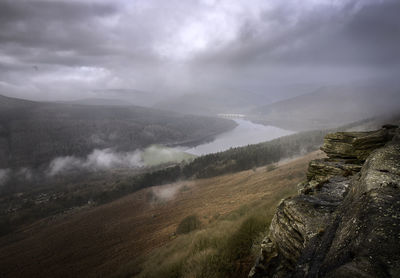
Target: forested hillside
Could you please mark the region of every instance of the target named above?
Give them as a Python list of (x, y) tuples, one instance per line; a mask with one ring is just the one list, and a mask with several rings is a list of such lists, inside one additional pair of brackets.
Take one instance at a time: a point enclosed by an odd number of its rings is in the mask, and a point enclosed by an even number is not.
[[(319, 148), (327, 131), (310, 131), (279, 138), (268, 142), (235, 148), (222, 152), (199, 157), (190, 162), (185, 162), (178, 164), (162, 165), (147, 169), (139, 169), (119, 172), (115, 171), (89, 173), (85, 172), (79, 173), (71, 173), (67, 176), (53, 177), (44, 177), (35, 181), (24, 181), (24, 189), (21, 189), (20, 182), (17, 177), (9, 181), (8, 185), (1, 188), (0, 193), (0, 221), (0, 234), (8, 233), (22, 224), (51, 215), (57, 214), (75, 207), (85, 206), (90, 203), (92, 205), (104, 204), (144, 188), (173, 182), (181, 180), (188, 180), (200, 178), (207, 178), (254, 168), (263, 165), (272, 164), (268, 167), (271, 171), (274, 167), (273, 163), (313, 151)], [(18, 197), (18, 192), (24, 192), (22, 197)]]
[(223, 152), (215, 153), (199, 157), (190, 162), (185, 162), (142, 174), (137, 175), (132, 178), (126, 179), (111, 189), (100, 192), (91, 192), (81, 200), (90, 198), (100, 203), (108, 202), (117, 198), (146, 187), (174, 182), (180, 180), (215, 177), (221, 175), (251, 169), (260, 166), (270, 164), (271, 169), (275, 168), (273, 164), (283, 159), (295, 157), (301, 155), (317, 150), (322, 145), (323, 139), (328, 130), (322, 130), (320, 131), (312, 131), (300, 133), (283, 137), (270, 141), (244, 147), (233, 148)]
[(35, 102), (22, 100), (0, 96), (0, 168), (28, 166), (36, 166), (45, 163), (58, 156), (65, 156), (69, 155), (82, 156), (86, 155), (95, 149), (115, 148), (119, 151), (133, 150), (155, 144), (189, 144), (208, 139), (217, 134), (231, 129), (236, 126), (233, 121), (222, 119), (206, 117), (192, 116), (135, 106), (91, 106), (70, 104)]

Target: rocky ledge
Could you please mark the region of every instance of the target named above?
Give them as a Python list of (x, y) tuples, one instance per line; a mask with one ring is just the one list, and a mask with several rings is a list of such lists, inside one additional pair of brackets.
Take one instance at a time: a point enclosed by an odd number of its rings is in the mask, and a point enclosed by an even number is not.
[(326, 135), (322, 149), (329, 158), (310, 162), (306, 181), (300, 185), (299, 195), (283, 200), (279, 205), (270, 226), (268, 234), (264, 239), (261, 246), (261, 253), (249, 275), (251, 278), (272, 277), (276, 278), (285, 277), (400, 277), (400, 129), (395, 126), (388, 125), (379, 130), (370, 132), (342, 132)]

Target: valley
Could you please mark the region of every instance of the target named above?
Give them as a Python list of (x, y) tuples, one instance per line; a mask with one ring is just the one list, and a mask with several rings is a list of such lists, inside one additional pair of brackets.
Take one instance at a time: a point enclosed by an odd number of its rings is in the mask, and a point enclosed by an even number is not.
[(138, 149), (143, 149), (154, 144), (171, 145), (184, 145), (189, 146), (210, 140), (218, 134), (233, 129), (236, 125), (233, 121), (214, 117), (207, 117), (188, 115), (138, 106), (86, 105), (44, 102), (37, 102), (1, 96), (0, 98), (0, 168), (40, 167), (57, 157), (68, 156), (84, 157), (97, 149), (103, 150), (109, 148), (122, 152), (134, 151)]
[(302, 1), (164, 0), (0, 0), (0, 278), (310, 278), (400, 278), (400, 0), (309, 0)]
[(310, 278), (400, 278), (400, 0), (311, 0), (299, 1), (177, 0), (0, 0), (0, 278)]
[[(252, 170), (205, 179), (182, 181), (177, 183), (144, 189), (107, 204), (57, 217), (50, 217), (21, 228), (13, 234), (0, 238), (0, 268), (2, 277), (28, 276), (33, 277), (65, 277), (82, 276), (89, 277), (108, 276), (123, 271), (124, 266), (128, 266), (126, 271), (131, 272), (140, 267), (132, 263), (133, 259), (150, 254), (156, 248), (174, 242), (176, 228), (181, 220), (188, 215), (197, 214), (202, 224), (202, 229), (208, 229), (220, 221), (224, 222), (231, 217), (233, 226), (246, 215), (246, 210), (262, 205), (273, 208), (281, 198), (295, 193), (297, 183), (302, 180), (309, 161), (322, 156), (319, 151), (301, 158), (278, 165), (273, 171), (263, 167)], [(176, 187), (175, 194), (169, 197), (161, 192)]]

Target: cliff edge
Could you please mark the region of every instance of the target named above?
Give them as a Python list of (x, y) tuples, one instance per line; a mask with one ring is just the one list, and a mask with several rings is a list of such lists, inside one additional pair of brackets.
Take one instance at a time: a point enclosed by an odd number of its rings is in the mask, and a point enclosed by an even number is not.
[(326, 135), (322, 149), (329, 158), (311, 161), (307, 174), (307, 181), (299, 185), (299, 195), (283, 200), (278, 207), (268, 232), (261, 245), (261, 253), (249, 275), (250, 278), (278, 277), (400, 277), (400, 130), (397, 126), (387, 125), (380, 130), (368, 132), (340, 132)]

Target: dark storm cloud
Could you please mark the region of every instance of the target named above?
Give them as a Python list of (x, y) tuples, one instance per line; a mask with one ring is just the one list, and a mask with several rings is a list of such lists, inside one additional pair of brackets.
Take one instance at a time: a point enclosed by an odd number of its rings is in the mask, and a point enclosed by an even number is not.
[(159, 97), (188, 92), (250, 90), (264, 91), (268, 84), (281, 84), (314, 83), (318, 86), (326, 82), (337, 83), (354, 80), (368, 79), (372, 76), (395, 76), (400, 66), (400, 5), (399, 1), (345, 0), (311, 0), (297, 1), (263, 0), (245, 1), (221, 0), (161, 1), (157, 0), (117, 1), (94, 0), (82, 1), (10, 1), (0, 0), (0, 93), (33, 98), (59, 98), (96, 97), (97, 92), (105, 92), (141, 90), (157, 92)]
[(266, 12), (261, 12), (261, 17), (250, 22), (246, 21), (239, 29), (239, 35), (236, 40), (232, 42), (225, 47), (214, 52), (206, 52), (198, 57), (198, 62), (206, 64), (217, 64), (233, 66), (237, 64), (244, 65), (248, 64), (277, 65), (303, 65), (362, 66), (366, 65), (377, 66), (400, 65), (400, 17), (400, 2), (389, 1), (357, 7), (357, 1), (352, 1), (343, 6), (335, 8), (326, 5), (322, 5), (311, 10), (303, 13), (297, 18), (295, 23), (290, 23), (293, 12), (282, 4), (273, 9)]
[(383, 3), (375, 3), (355, 9), (354, 5), (348, 5), (342, 8), (340, 12), (336, 15), (328, 15), (329, 22), (316, 20), (309, 29), (313, 31), (303, 46), (294, 49), (293, 53), (288, 53), (288, 58), (292, 59), (296, 62), (324, 63), (329, 65), (338, 66), (342, 65), (347, 66), (365, 66), (382, 67), (400, 65), (400, 54), (398, 50), (400, 47), (400, 18), (398, 14), (400, 10), (400, 2), (385, 2)]
[(400, 55), (399, 51), (400, 47), (400, 18), (399, 14), (400, 10), (400, 2), (398, 1), (391, 2), (380, 4), (375, 4), (363, 7), (349, 23), (343, 33), (348, 38), (367, 54), (363, 56), (367, 61), (383, 65), (390, 64), (400, 64)]
[[(107, 34), (101, 34), (99, 20), (116, 14), (118, 10), (116, 6), (108, 4), (92, 3), (92, 4), (69, 1), (62, 2), (60, 1), (2, 1), (0, 4), (0, 42), (3, 52), (28, 60), (41, 59), (41, 50), (54, 51), (70, 51), (74, 54), (79, 53), (90, 55), (99, 55), (107, 53), (107, 45), (104, 45), (104, 41), (107, 37)], [(47, 52), (49, 56), (54, 55), (54, 52)]]
[(5, 0), (0, 3), (0, 22), (6, 22), (24, 21), (28, 18), (40, 18), (49, 20), (51, 19), (57, 21), (72, 21), (85, 19), (89, 16), (105, 16), (116, 12), (116, 8), (114, 5), (101, 3), (82, 3), (70, 1), (42, 1), (38, 0), (32, 1), (27, 0), (23, 1)]

